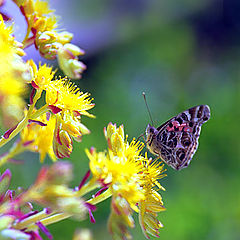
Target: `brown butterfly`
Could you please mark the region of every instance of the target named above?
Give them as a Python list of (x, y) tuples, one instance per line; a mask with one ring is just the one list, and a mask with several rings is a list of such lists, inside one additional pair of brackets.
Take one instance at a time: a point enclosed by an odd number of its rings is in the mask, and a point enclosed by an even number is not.
[(149, 123), (146, 129), (146, 139), (147, 147), (150, 151), (152, 153), (159, 156), (163, 161), (174, 169), (179, 170), (187, 167), (196, 151), (198, 146), (198, 141), (200, 134), (202, 124), (206, 122), (210, 119), (210, 108), (206, 105), (200, 105), (191, 108), (183, 112), (172, 118), (157, 128), (153, 127)]

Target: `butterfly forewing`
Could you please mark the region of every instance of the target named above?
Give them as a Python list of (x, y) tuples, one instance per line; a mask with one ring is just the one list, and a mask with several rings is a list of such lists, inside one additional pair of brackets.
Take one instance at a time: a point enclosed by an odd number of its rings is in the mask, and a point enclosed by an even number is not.
[(152, 153), (158, 155), (165, 162), (170, 166), (177, 170), (184, 168), (188, 166), (193, 156), (197, 149), (198, 145), (198, 140), (200, 133), (202, 124), (210, 119), (210, 108), (206, 105), (200, 105), (189, 109), (183, 112), (172, 118), (166, 122), (156, 129), (149, 125), (146, 131), (147, 139), (147, 146)]

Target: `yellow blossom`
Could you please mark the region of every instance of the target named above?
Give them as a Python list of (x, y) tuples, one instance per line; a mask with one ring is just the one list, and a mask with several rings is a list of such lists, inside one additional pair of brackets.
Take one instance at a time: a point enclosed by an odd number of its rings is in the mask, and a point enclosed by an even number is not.
[(115, 125), (109, 124), (107, 129), (105, 129), (106, 136), (108, 137), (108, 143), (110, 142), (111, 149), (109, 148), (108, 152), (102, 152), (98, 153), (94, 150), (90, 151), (92, 152), (87, 151), (87, 154), (90, 160), (90, 167), (91, 171), (96, 179), (104, 185), (108, 185), (111, 189), (113, 197), (115, 198), (120, 196), (126, 200), (132, 209), (138, 212), (137, 203), (144, 199), (144, 194), (141, 190), (141, 179), (138, 173), (141, 172), (141, 166), (138, 161), (143, 157), (140, 154), (139, 145), (141, 148), (141, 143), (133, 141), (129, 144), (124, 138), (123, 126), (117, 129)]
[(88, 110), (94, 107), (94, 105), (92, 102), (93, 99), (91, 98), (89, 93), (85, 93), (81, 92), (79, 88), (73, 83), (65, 78), (61, 79), (60, 79), (53, 81), (50, 82), (46, 90), (46, 100), (47, 104), (56, 106), (57, 107), (63, 110), (77, 111), (78, 112), (83, 115), (92, 116), (93, 116), (86, 112)]
[(35, 14), (38, 16), (43, 16), (50, 13), (54, 12), (54, 10), (51, 10), (49, 7), (49, 5), (47, 1), (36, 0), (35, 4), (34, 5)]
[[(29, 123), (27, 127), (24, 128), (20, 135), (21, 137), (21, 143), (28, 149), (32, 151), (37, 152), (40, 154), (40, 162), (43, 162), (46, 156), (47, 153), (54, 162), (56, 158), (53, 151), (53, 137), (55, 126), (56, 120), (54, 115), (52, 115), (48, 120), (47, 114), (45, 114), (35, 120), (40, 121), (38, 122), (33, 122)], [(40, 126), (41, 123), (45, 125), (46, 126)]]
[(53, 78), (54, 75), (56, 71), (52, 71), (52, 67), (47, 66), (46, 64), (42, 65), (39, 62), (39, 68), (37, 68), (37, 67), (33, 60), (30, 60), (27, 62), (31, 68), (32, 76), (32, 85), (37, 88), (40, 88), (41, 90), (45, 90), (50, 83)]
[(148, 160), (145, 155), (145, 159), (141, 162), (142, 166), (142, 180), (143, 184), (142, 187), (145, 193), (145, 199), (139, 202), (139, 222), (141, 226), (143, 232), (146, 237), (149, 238), (148, 234), (157, 237), (159, 236), (159, 229), (163, 227), (162, 223), (157, 219), (157, 213), (165, 210), (161, 196), (158, 192), (158, 190), (165, 190), (158, 181), (165, 176), (163, 168), (163, 162)]
[(117, 238), (125, 237), (129, 236), (127, 228), (135, 226), (132, 216), (133, 211), (138, 212), (140, 224), (145, 235), (148, 239), (148, 234), (156, 236), (158, 235), (158, 231), (162, 226), (162, 225), (157, 218), (157, 213), (164, 210), (163, 204), (161, 196), (158, 192), (159, 189), (165, 190), (158, 181), (164, 176), (163, 163), (149, 159), (146, 154), (142, 156), (141, 151), (143, 150), (144, 144), (134, 139), (129, 143), (126, 137), (125, 140), (123, 124), (118, 129), (116, 124), (109, 123), (106, 129), (104, 127), (104, 133), (107, 140), (109, 149), (105, 152), (98, 152), (94, 149), (86, 151), (90, 161), (90, 169), (95, 179), (104, 186), (106, 186), (111, 190), (112, 196), (112, 209), (109, 220), (108, 225), (111, 233)]
[(25, 103), (23, 99), (26, 89), (26, 82), (30, 77), (29, 69), (18, 54), (22, 55), (20, 53), (19, 46), (15, 40), (12, 36), (12, 26), (6, 27), (3, 20), (1, 13), (0, 15), (0, 59), (1, 63), (0, 68), (0, 100), (2, 116), (4, 124), (8, 127), (12, 127), (18, 120), (22, 118), (22, 113)]
[(82, 135), (89, 134), (90, 132), (86, 126), (81, 123), (81, 115), (85, 115), (89, 117), (95, 117), (86, 111), (94, 107), (92, 100), (89, 93), (84, 93), (80, 91), (78, 87), (68, 80), (64, 79), (58, 79), (60, 80), (51, 81), (46, 89), (46, 102), (49, 106), (52, 112), (56, 114), (57, 120), (55, 129), (54, 133), (53, 148), (56, 155), (59, 158), (69, 157), (73, 149), (72, 142), (72, 137), (77, 141), (82, 141)]

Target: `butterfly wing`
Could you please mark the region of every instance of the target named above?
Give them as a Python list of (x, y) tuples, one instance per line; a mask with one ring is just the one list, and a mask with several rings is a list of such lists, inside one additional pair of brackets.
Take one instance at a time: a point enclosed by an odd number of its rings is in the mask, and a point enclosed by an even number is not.
[(189, 109), (183, 112), (172, 118), (156, 129), (159, 131), (153, 143), (154, 153), (158, 154), (166, 163), (172, 167), (177, 170), (187, 167), (196, 151), (198, 146), (198, 141), (200, 134), (202, 124), (209, 120), (210, 116), (210, 108), (206, 105), (200, 105)]

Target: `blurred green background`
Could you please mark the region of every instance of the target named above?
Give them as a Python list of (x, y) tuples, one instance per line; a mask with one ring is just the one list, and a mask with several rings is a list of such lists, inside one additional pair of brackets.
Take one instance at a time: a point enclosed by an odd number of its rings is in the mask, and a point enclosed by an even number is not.
[[(183, 110), (199, 104), (208, 104), (211, 109), (211, 119), (203, 126), (198, 150), (188, 168), (178, 172), (166, 166), (168, 176), (160, 181), (166, 190), (162, 195), (167, 210), (158, 215), (165, 227), (160, 231), (160, 240), (240, 240), (240, 156), (239, 125), (240, 113), (239, 109), (240, 97), (240, 19), (239, 15), (240, 5), (239, 1), (223, 1), (155, 0), (72, 0), (68, 1), (52, 0), (50, 4), (62, 18), (62, 27), (74, 33), (73, 42), (85, 50), (86, 54), (82, 59), (88, 68), (77, 83), (83, 91), (89, 91), (95, 99), (96, 107), (90, 112), (96, 115), (96, 119), (81, 119), (92, 131), (91, 135), (84, 137), (82, 144), (75, 144), (71, 160), (74, 165), (75, 178), (72, 184), (77, 185), (88, 169), (88, 161), (83, 149), (95, 146), (99, 151), (107, 147), (103, 134), (103, 127), (110, 122), (124, 125), (130, 139), (143, 133), (150, 120), (142, 96), (142, 91), (145, 91), (156, 127)], [(91, 228), (95, 240), (111, 239), (106, 228), (110, 202), (100, 203), (95, 214), (96, 224), (92, 224), (87, 220), (80, 223), (71, 220), (67, 220), (49, 227), (56, 240), (71, 239), (74, 229), (83, 227)], [(13, 188), (19, 185), (28, 186), (35, 178), (41, 166), (37, 154), (27, 153), (17, 157), (26, 161), (24, 166), (7, 165), (13, 172)], [(131, 230), (134, 239), (144, 239), (136, 219), (136, 228)], [(40, 59), (30, 48), (28, 56), (33, 56), (36, 61)], [(47, 163), (51, 163), (48, 158)]]

